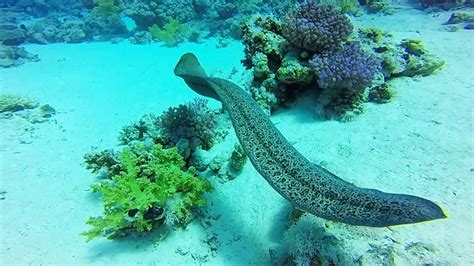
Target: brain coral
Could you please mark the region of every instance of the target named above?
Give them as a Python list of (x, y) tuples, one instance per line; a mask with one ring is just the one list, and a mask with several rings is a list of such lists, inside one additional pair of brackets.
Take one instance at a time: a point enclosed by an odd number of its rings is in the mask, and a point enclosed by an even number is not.
[(299, 8), (293, 12), (285, 19), (282, 32), (283, 36), (292, 44), (300, 48), (315, 52), (321, 52), (339, 46), (342, 42), (346, 40), (353, 30), (353, 26), (348, 18), (330, 6), (324, 5), (319, 5), (314, 1), (308, 1), (305, 3), (301, 4)]
[(363, 89), (371, 85), (375, 75), (381, 71), (381, 62), (374, 56), (364, 51), (361, 47), (359, 43), (351, 43), (334, 52), (330, 53), (316, 55), (310, 60), (310, 64), (313, 68), (317, 77), (318, 83), (321, 88), (345, 88), (355, 90)]

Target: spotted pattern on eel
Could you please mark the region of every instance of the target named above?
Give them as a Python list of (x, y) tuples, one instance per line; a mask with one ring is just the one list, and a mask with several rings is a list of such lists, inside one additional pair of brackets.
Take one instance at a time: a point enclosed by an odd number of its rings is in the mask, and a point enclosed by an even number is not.
[(411, 195), (387, 193), (373, 189), (361, 188), (343, 180), (320, 166), (309, 161), (294, 148), (277, 129), (251, 96), (237, 85), (227, 80), (218, 78), (208, 77), (194, 54), (188, 53), (183, 55), (174, 70), (175, 75), (182, 77), (189, 87), (203, 96), (210, 97), (222, 102), (223, 106), (228, 112), (237, 136), (243, 148), (255, 168), (279, 194), (292, 203), (295, 207), (322, 218), (354, 225), (378, 227), (415, 223), (447, 217), (441, 208), (433, 202), (423, 198)]

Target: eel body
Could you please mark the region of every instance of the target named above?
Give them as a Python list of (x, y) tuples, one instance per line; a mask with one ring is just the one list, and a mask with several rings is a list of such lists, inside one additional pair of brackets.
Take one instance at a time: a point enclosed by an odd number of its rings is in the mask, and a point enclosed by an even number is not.
[(256, 170), (260, 173), (277, 192), (292, 203), (296, 207), (317, 216), (327, 219), (354, 225), (381, 227), (422, 222), (446, 217), (442, 209), (432, 201), (412, 195), (385, 193), (380, 190), (361, 188), (341, 179), (320, 166), (309, 161), (296, 150), (284, 137), (273, 124), (252, 97), (237, 85), (224, 79), (208, 77), (198, 61), (194, 54), (188, 53), (183, 55), (174, 70), (175, 75), (182, 77), (189, 87), (203, 96), (210, 97), (222, 102), (223, 106), (228, 112), (237, 136), (242, 146)]

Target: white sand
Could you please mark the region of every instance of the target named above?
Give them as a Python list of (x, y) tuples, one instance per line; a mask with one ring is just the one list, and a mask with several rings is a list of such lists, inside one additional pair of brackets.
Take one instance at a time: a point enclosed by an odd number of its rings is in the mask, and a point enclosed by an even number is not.
[[(142, 45), (98, 43), (70, 45), (27, 46), (28, 51), (40, 54), (41, 62), (26, 64), (16, 68), (0, 70), (1, 91), (31, 96), (54, 107), (59, 112), (48, 123), (28, 125), (20, 120), (0, 120), (1, 132), (0, 154), (1, 170), (0, 190), (7, 190), (6, 199), (0, 201), (1, 229), (0, 263), (5, 264), (48, 264), (52, 263), (75, 264), (193, 264), (203, 261), (216, 265), (269, 264), (268, 248), (278, 244), (283, 233), (288, 205), (248, 163), (237, 179), (221, 185), (216, 182), (216, 189), (210, 196), (209, 216), (219, 217), (206, 229), (197, 221), (184, 230), (172, 232), (162, 243), (155, 243), (154, 237), (121, 241), (97, 240), (87, 243), (79, 234), (87, 229), (85, 222), (89, 216), (101, 214), (100, 201), (87, 190), (95, 180), (82, 164), (82, 156), (94, 146), (102, 149), (115, 147), (118, 133), (122, 126), (149, 112), (159, 114), (167, 108), (191, 100), (196, 95), (172, 74), (172, 69), (182, 53), (189, 50), (196, 53), (209, 73), (227, 78), (234, 67), (240, 72), (231, 78), (242, 84), (242, 46), (237, 41), (222, 49), (215, 49), (215, 40), (201, 44), (191, 44), (172, 49), (151, 45)], [(344, 241), (358, 254), (364, 254), (372, 244), (381, 255), (385, 246), (395, 246), (395, 262), (402, 264), (432, 262), (462, 265), (474, 264), (473, 241), (473, 109), (474, 65), (473, 32), (444, 32), (439, 24), (447, 19), (449, 13), (436, 17), (417, 11), (411, 10), (397, 16), (369, 17), (365, 23), (393, 30), (398, 38), (421, 38), (429, 49), (447, 62), (440, 74), (415, 80), (402, 78), (393, 82), (398, 95), (392, 103), (380, 105), (368, 104), (366, 113), (353, 122), (316, 121), (312, 99), (302, 99), (295, 108), (277, 113), (272, 119), (285, 136), (311, 161), (324, 163), (328, 169), (341, 177), (358, 185), (393, 192), (413, 194), (431, 199), (446, 208), (449, 219), (386, 229), (375, 229), (334, 224), (348, 236)], [(431, 248), (426, 254), (414, 254), (405, 248), (418, 241)], [(216, 235), (218, 250), (213, 257), (205, 240)], [(216, 149), (233, 145), (236, 136), (232, 133)], [(215, 108), (219, 103), (211, 102)]]

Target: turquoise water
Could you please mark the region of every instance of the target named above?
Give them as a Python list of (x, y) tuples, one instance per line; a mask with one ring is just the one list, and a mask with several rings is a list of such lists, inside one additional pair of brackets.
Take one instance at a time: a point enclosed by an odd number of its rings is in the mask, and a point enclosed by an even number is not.
[[(304, 39), (310, 44), (303, 47), (289, 21), (304, 4), (288, 1), (74, 1), (46, 0), (42, 3), (10, 0), (0, 2), (0, 90), (1, 234), (0, 261), (2, 265), (48, 264), (257, 265), (473, 265), (472, 131), (473, 39), (469, 17), (474, 13), (468, 3), (453, 7), (448, 3), (433, 6), (428, 2), (372, 2), (367, 6), (355, 2), (348, 8), (334, 2), (336, 13), (347, 18), (353, 30), (334, 50), (318, 47), (320, 39)], [(189, 88), (173, 71), (181, 56), (189, 51), (195, 54), (208, 75), (229, 80), (248, 92), (269, 116), (270, 120), (300, 155), (358, 187), (422, 197), (441, 207), (448, 217), (424, 222), (384, 227), (355, 226), (342, 219), (326, 219), (294, 209), (296, 203), (275, 189), (271, 179), (244, 155), (250, 152), (235, 147), (239, 142), (227, 109), (218, 101), (203, 97)], [(355, 59), (335, 71), (344, 82), (350, 79), (363, 84), (362, 88), (345, 85), (324, 87), (323, 66), (310, 63), (315, 58), (330, 61), (348, 43), (360, 42), (365, 60), (357, 70)], [(373, 56), (380, 65), (372, 76), (366, 64)], [(357, 217), (367, 224), (374, 209)], [(90, 223), (90, 217), (101, 217), (103, 223)], [(338, 42), (337, 38), (327, 43), (332, 47)], [(389, 69), (388, 56), (395, 67)], [(467, 18), (459, 22), (460, 12)], [(410, 68), (410, 61), (419, 68)]]

